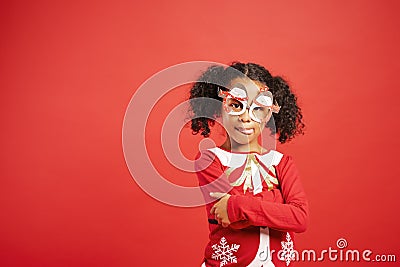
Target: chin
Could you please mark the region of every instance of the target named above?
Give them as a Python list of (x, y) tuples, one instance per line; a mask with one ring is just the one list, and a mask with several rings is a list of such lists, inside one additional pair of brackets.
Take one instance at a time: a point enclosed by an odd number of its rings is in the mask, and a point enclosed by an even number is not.
[(238, 144), (241, 145), (249, 145), (253, 142), (254, 142), (255, 137), (251, 136), (252, 137), (248, 136), (247, 138), (245, 137), (240, 136), (242, 137), (240, 137), (236, 136), (232, 138), (231, 138), (233, 142)]

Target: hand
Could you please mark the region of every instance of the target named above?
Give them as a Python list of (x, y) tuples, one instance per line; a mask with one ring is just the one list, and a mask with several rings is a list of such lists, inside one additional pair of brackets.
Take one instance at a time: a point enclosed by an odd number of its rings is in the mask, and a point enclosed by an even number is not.
[(229, 220), (227, 210), (227, 202), (231, 195), (229, 194), (221, 193), (218, 192), (214, 193), (210, 193), (210, 196), (220, 200), (211, 208), (210, 213), (215, 215), (215, 218), (218, 222), (220, 224), (224, 227), (228, 227), (229, 226), (231, 222)]

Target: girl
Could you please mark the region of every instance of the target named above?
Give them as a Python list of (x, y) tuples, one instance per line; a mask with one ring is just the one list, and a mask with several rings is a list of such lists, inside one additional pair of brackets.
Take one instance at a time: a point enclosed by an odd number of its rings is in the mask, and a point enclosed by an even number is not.
[[(282, 154), (274, 150), (265, 148), (260, 142), (263, 129), (273, 135), (278, 134), (280, 143), (285, 143), (297, 135), (303, 133), (302, 113), (288, 84), (281, 77), (273, 76), (262, 66), (252, 63), (245, 64), (237, 62), (228, 67), (213, 66), (206, 70), (190, 90), (191, 115), (191, 127), (194, 134), (200, 133), (207, 138), (210, 133), (210, 126), (214, 125), (216, 119), (220, 117), (227, 136), (225, 141), (222, 145), (201, 152), (195, 164), (198, 179), (205, 199), (209, 225), (209, 242), (206, 247), (203, 266), (253, 266), (257, 267), (288, 266), (296, 255), (293, 249), (293, 232), (302, 232), (306, 230), (308, 219), (308, 203), (295, 166), (291, 157)], [(212, 99), (213, 101), (195, 101), (200, 99)]]

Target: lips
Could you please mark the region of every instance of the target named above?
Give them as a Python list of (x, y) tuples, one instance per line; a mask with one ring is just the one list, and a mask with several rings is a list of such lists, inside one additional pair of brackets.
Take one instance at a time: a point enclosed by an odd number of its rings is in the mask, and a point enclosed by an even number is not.
[(246, 135), (250, 135), (254, 133), (254, 129), (252, 128), (236, 127), (234, 128), (241, 133)]

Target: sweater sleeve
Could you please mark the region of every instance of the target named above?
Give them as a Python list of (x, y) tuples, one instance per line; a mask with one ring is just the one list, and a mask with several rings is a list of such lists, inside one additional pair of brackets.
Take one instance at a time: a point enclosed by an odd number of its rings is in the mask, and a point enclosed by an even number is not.
[(217, 200), (209, 195), (212, 192), (224, 192), (226, 193), (230, 191), (231, 187), (226, 176), (224, 172), (224, 168), (216, 155), (210, 151), (204, 150), (197, 156), (197, 160), (195, 162), (195, 168), (199, 183), (200, 188), (202, 192), (204, 199), (207, 204), (208, 213), (212, 206)]
[(228, 217), (231, 222), (247, 220), (253, 225), (258, 226), (265, 226), (282, 231), (304, 232), (308, 224), (308, 204), (304, 190), (300, 180), (298, 171), (291, 157), (287, 156), (283, 156), (280, 163), (276, 167), (277, 176), (279, 180), (284, 203), (279, 203), (267, 201), (249, 196), (232, 195), (228, 201)]

